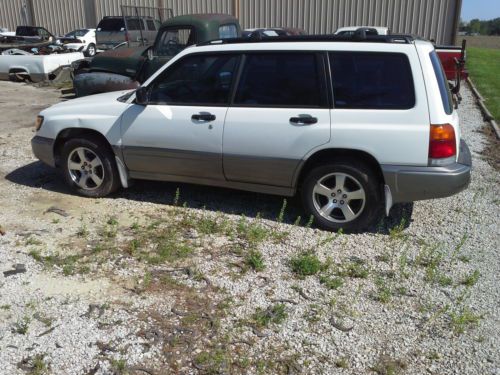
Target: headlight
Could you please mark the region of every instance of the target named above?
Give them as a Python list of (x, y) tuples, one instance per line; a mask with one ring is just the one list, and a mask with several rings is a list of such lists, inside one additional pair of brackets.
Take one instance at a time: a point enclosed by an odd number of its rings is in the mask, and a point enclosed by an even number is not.
[(43, 123), (44, 119), (44, 117), (42, 116), (37, 116), (35, 123), (35, 131), (38, 131), (41, 127)]

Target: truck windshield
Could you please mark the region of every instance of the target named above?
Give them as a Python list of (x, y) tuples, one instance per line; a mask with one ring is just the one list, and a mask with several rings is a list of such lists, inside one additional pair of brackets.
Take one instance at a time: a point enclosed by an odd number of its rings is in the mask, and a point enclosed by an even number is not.
[(435, 50), (430, 53), (430, 58), (432, 63), (435, 74), (439, 87), (441, 97), (444, 111), (447, 115), (452, 114), (453, 110), (453, 105), (452, 98), (448, 83), (442, 66), (439, 58)]
[(98, 31), (119, 31), (126, 26), (124, 24), (123, 18), (116, 17), (118, 18), (106, 18), (101, 20), (98, 25), (97, 28)]

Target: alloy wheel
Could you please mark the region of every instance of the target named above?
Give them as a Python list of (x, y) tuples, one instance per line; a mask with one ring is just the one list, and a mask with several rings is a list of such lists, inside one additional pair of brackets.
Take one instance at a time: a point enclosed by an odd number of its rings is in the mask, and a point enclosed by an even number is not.
[(337, 223), (346, 223), (354, 220), (359, 217), (365, 207), (366, 199), (366, 195), (362, 185), (357, 179), (345, 173), (336, 172), (325, 175), (316, 182), (312, 192), (312, 196), (314, 207), (319, 214), (327, 220)]
[(104, 179), (104, 169), (102, 161), (96, 153), (89, 149), (84, 147), (75, 148), (70, 154), (67, 161), (68, 165), (68, 169), (71, 179), (80, 187), (86, 190), (94, 190), (100, 187)]

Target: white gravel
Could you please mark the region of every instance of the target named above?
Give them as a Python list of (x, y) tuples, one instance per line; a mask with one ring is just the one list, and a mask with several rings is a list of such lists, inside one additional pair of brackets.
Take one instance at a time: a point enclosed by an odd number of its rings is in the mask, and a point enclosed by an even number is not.
[[(274, 221), (283, 198), (204, 187), (181, 185), (181, 201), (187, 200), (188, 208), (177, 209), (200, 216), (222, 216), (237, 221), (241, 212), (252, 220), (261, 211), (263, 225), (290, 233), (283, 242), (265, 241), (259, 248), (267, 265), (263, 272), (243, 272), (232, 263), (241, 263), (241, 257), (226, 250), (229, 239), (215, 236), (201, 239), (203, 246), (186, 262), (208, 278), (214, 289), (183, 274), (171, 274), (178, 283), (192, 287), (196, 294), (183, 294), (173, 286), (144, 293), (131, 292), (147, 270), (135, 261), (117, 256), (94, 267), (87, 275), (65, 276), (58, 266), (47, 270), (28, 253), (35, 248), (44, 254), (71, 254), (89, 245), (109, 216), (116, 216), (121, 228), (136, 222), (151, 222), (170, 208), (177, 185), (141, 182), (114, 197), (94, 201), (70, 195), (55, 172), (34, 162), (30, 152), (28, 121), (42, 106), (59, 100), (56, 91), (0, 82), (0, 111), (6, 102), (37, 96), (17, 125), (0, 118), (0, 224), (7, 234), (0, 236), (0, 271), (6, 271), (19, 262), (24, 264), (28, 272), (7, 277), (0, 273), (0, 374), (25, 374), (17, 363), (41, 353), (52, 374), (107, 374), (118, 371), (118, 360), (123, 359), (131, 374), (135, 365), (159, 373), (195, 374), (199, 372), (190, 361), (226, 334), (230, 341), (247, 340), (251, 345), (230, 345), (231, 357), (255, 361), (247, 368), (233, 366), (229, 373), (257, 373), (256, 360), (277, 364), (292, 373), (323, 374), (371, 374), (392, 368), (405, 374), (461, 374), (500, 375), (500, 298), (498, 285), (500, 236), (499, 174), (485, 159), (483, 152), (490, 140), (483, 131), (485, 124), (467, 86), (462, 88), (464, 99), (459, 109), (462, 133), (472, 152), (473, 172), (471, 186), (457, 196), (396, 207), (380, 228), (361, 234), (337, 236), (329, 242), (330, 233), (291, 225), (300, 211), (292, 199), (284, 225)], [(171, 308), (206, 298), (214, 304), (226, 299), (231, 301), (216, 338), (200, 337), (188, 351), (180, 344), (174, 347), (174, 361), (167, 361), (168, 338), (182, 320)], [(369, 270), (368, 278), (342, 277), (343, 286), (332, 291), (320, 283), (318, 275), (298, 279), (290, 269), (289, 259), (311, 248), (321, 261), (336, 264), (361, 260)], [(261, 329), (261, 337), (246, 323), (258, 309), (277, 304), (276, 300), (284, 300), (287, 316), (284, 322)], [(436, 275), (449, 277), (449, 282), (428, 282), (430, 268), (418, 265), (425, 251), (435, 246), (442, 255)], [(466, 311), (481, 317), (478, 325), (465, 325), (462, 335), (455, 332), (450, 320)], [(480, 275), (476, 284), (468, 288), (461, 282), (476, 269)], [(65, 217), (43, 212), (52, 205), (67, 211), (71, 216)], [(375, 298), (383, 286), (390, 291), (389, 302), (383, 303)], [(29, 318), (28, 331), (24, 334), (16, 332), (16, 323)], [(411, 222), (398, 231), (393, 228), (411, 213)], [(81, 227), (89, 231), (88, 240), (74, 235)], [(276, 373), (276, 368), (267, 367), (263, 373)], [(159, 339), (150, 336), (154, 330), (161, 333)], [(111, 350), (103, 350), (102, 344), (108, 344)], [(177, 362), (177, 369), (167, 366)]]

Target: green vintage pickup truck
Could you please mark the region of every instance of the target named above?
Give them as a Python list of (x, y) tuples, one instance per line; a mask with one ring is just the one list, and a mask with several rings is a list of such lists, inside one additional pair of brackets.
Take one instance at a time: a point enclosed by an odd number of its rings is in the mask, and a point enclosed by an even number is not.
[(98, 55), (91, 60), (83, 60), (74, 65), (74, 76), (73, 83), (76, 96), (83, 96), (105, 92), (136, 88), (169, 60), (183, 49), (190, 45), (218, 39), (235, 38), (241, 36), (241, 28), (237, 19), (230, 15), (222, 14), (193, 14), (174, 17), (163, 23), (158, 33), (153, 46), (130, 48), (121, 48), (105, 52)]

